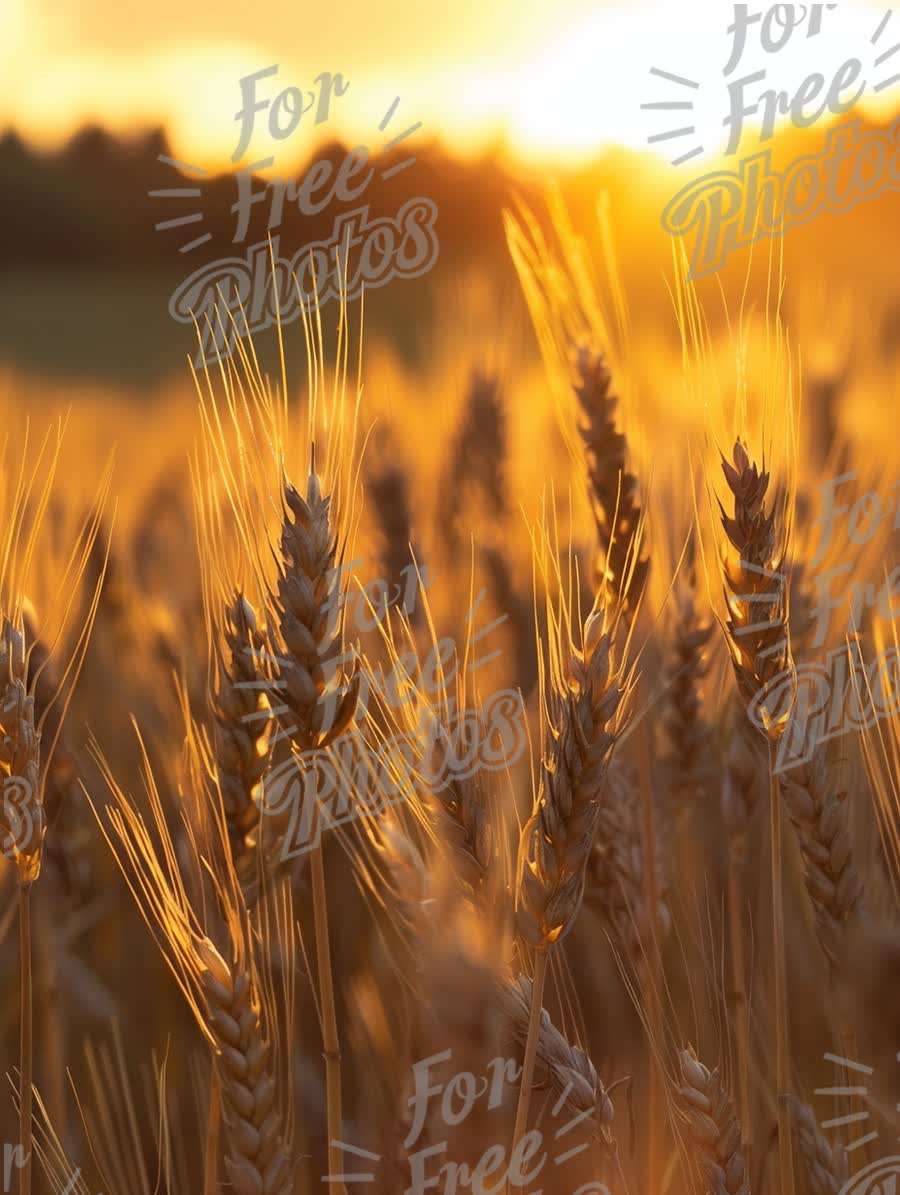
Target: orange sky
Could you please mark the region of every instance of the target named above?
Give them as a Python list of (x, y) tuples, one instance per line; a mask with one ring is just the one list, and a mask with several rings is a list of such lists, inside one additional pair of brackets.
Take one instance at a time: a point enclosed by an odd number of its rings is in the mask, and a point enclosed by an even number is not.
[[(479, 151), (503, 134), (515, 156), (532, 162), (579, 159), (611, 142), (646, 148), (648, 136), (672, 127), (673, 116), (640, 110), (642, 102), (696, 98), (690, 117), (698, 133), (656, 146), (669, 158), (696, 142), (708, 151), (720, 138), (726, 103), (722, 70), (732, 44), (725, 30), (734, 8), (720, 0), (632, 0), (628, 3), (574, 0), (344, 0), (313, 4), (308, 0), (164, 0), (127, 7), (117, 0), (0, 0), (0, 122), (13, 124), (44, 145), (59, 143), (85, 120), (97, 120), (117, 130), (164, 122), (179, 158), (203, 166), (226, 166), (238, 139), (239, 78), (278, 62), (278, 77), (260, 84), (260, 95), (273, 100), (279, 89), (293, 84), (308, 89), (321, 71), (341, 72), (350, 85), (324, 131), (305, 116), (290, 139), (276, 144), (267, 137), (263, 112), (249, 154), (254, 160), (274, 151), (281, 170), (307, 157), (312, 144), (323, 131), (376, 147), (417, 121), (460, 153)], [(765, 56), (751, 36), (741, 72), (768, 66), (774, 85), (795, 87), (809, 71), (820, 70), (828, 79), (850, 53), (860, 56), (869, 85), (900, 71), (900, 55), (876, 68), (871, 38), (887, 6), (868, 0), (841, 0), (836, 11), (824, 11), (821, 34), (807, 39), (801, 25), (782, 54)], [(690, 92), (648, 74), (653, 65), (702, 84)], [(900, 42), (900, 11), (876, 48), (882, 52)], [(387, 134), (377, 126), (396, 95), (401, 101)], [(900, 80), (880, 97), (895, 106)]]

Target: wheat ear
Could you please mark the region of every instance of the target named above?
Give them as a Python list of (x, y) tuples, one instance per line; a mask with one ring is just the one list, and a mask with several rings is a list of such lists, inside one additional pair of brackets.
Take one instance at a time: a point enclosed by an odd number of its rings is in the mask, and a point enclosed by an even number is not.
[[(189, 833), (189, 861), (196, 876), (214, 875), (215, 899), (204, 900), (196, 910), (191, 903), (178, 864), (163, 805), (142, 745), (146, 786), (155, 825), (163, 844), (158, 849), (144, 822), (126, 798), (101, 756), (98, 760), (116, 803), (108, 812), (112, 835), (97, 814), (100, 826), (144, 918), (176, 980), (200, 1030), (212, 1049), (214, 1071), (222, 1104), (224, 1162), (233, 1188), (240, 1195), (289, 1195), (293, 1188), (288, 1148), (278, 1096), (278, 1080), (262, 1013), (271, 1011), (253, 961), (253, 939), (246, 904), (223, 842), (208, 839), (207, 829), (220, 839), (226, 834), (220, 820), (203, 818), (203, 778), (199, 757), (192, 758), (193, 801), (185, 808), (200, 815)], [(198, 854), (203, 838), (213, 850), (213, 858)], [(210, 936), (214, 919), (216, 936), (225, 943), (220, 951)], [(225, 860), (220, 868), (213, 867), (215, 857)]]
[(0, 684), (2, 688), (2, 705), (0, 709), (0, 766), (5, 774), (0, 824), (9, 837), (3, 844), (5, 853), (14, 857), (20, 887), (27, 888), (39, 877), (46, 825), (40, 774), (40, 733), (36, 723), (34, 694), (26, 686), (27, 665), (24, 635), (6, 618), (0, 636)]
[(536, 807), (521, 834), (517, 926), (525, 942), (543, 953), (571, 930), (582, 901), (586, 869), (600, 813), (600, 807), (609, 760), (615, 741), (623, 692), (612, 667), (611, 645), (601, 612), (595, 611), (585, 625), (583, 651), (575, 651), (570, 659), (566, 691), (562, 698), (560, 725), (551, 729)]
[(14, 858), (18, 884), (20, 956), (20, 1011), (19, 1140), (26, 1159), (19, 1176), (19, 1195), (31, 1195), (33, 1120), (33, 1013), (31, 915), (31, 887), (40, 875), (43, 844), (46, 825), (42, 799), (40, 769), (40, 733), (35, 723), (34, 694), (26, 689), (27, 661), (24, 636), (5, 618), (0, 643), (0, 683), (3, 687), (0, 711), (0, 765), (5, 773), (0, 825), (6, 833), (3, 844), (4, 853)]
[[(371, 498), (381, 537), (380, 561), (385, 571), (384, 576), (389, 583), (399, 586), (404, 573), (418, 556), (411, 546), (413, 535), (408, 476), (395, 462), (386, 463), (378, 471), (371, 474), (368, 479), (367, 489)], [(392, 446), (385, 436), (385, 456)], [(421, 610), (418, 600), (415, 606), (415, 615)]]
[(696, 602), (696, 580), (694, 566), (691, 559), (688, 576), (675, 589), (676, 615), (674, 621), (667, 674), (668, 698), (663, 717), (663, 727), (668, 743), (668, 760), (672, 774), (672, 787), (677, 813), (682, 814), (703, 776), (704, 753), (710, 733), (702, 717), (702, 683), (708, 671), (707, 649), (714, 629), (711, 622), (702, 622), (698, 616)]
[(863, 884), (854, 862), (846, 793), (838, 792), (829, 777), (822, 751), (817, 750), (809, 762), (795, 767), (781, 777), (781, 790), (800, 844), (806, 886), (812, 900), (818, 941), (831, 968), (836, 970), (841, 960), (847, 927), (864, 913)]
[(223, 635), (226, 653), (219, 652), (217, 662), (217, 681), (211, 703), (215, 720), (215, 762), (232, 859), (248, 900), (255, 896), (256, 874), (254, 843), (260, 814), (253, 795), (269, 764), (269, 752), (264, 747), (269, 721), (262, 691), (263, 673), (259, 663), (267, 640), (258, 627), (255, 612), (244, 596), (237, 592), (225, 612)]
[(440, 775), (446, 770), (448, 778), (432, 789), (430, 804), (434, 814), (438, 836), (452, 862), (454, 874), (462, 887), (477, 901), (481, 899), (495, 853), (494, 831), (481, 787), (475, 777), (459, 775), (445, 765), (448, 744), (443, 736), (437, 736), (431, 749), (432, 759), (428, 761), (432, 774)]
[[(662, 941), (667, 936), (671, 920), (661, 851), (656, 851), (656, 883), (652, 886), (658, 898), (655, 912), (647, 908), (647, 886), (644, 874), (645, 856), (640, 792), (630, 776), (614, 762), (610, 767), (588, 868), (589, 879), (588, 898), (599, 906), (625, 958), (632, 959), (639, 973), (643, 971), (646, 961), (652, 957), (654, 931)], [(655, 917), (655, 931), (651, 928)]]
[[(34, 696), (34, 721), (41, 729), (42, 743), (52, 748), (48, 759), (46, 746), (41, 749), (42, 797), (44, 817), (48, 832), (44, 842), (44, 866), (52, 865), (58, 874), (72, 903), (86, 903), (91, 895), (93, 861), (87, 848), (89, 837), (83, 816), (84, 810), (77, 782), (78, 773), (76, 757), (64, 728), (65, 702), (58, 701), (66, 678), (61, 676), (51, 653), (39, 636), (36, 616), (29, 603), (24, 603), (23, 629), (28, 648), (26, 685)], [(62, 1134), (65, 1126), (58, 1099), (48, 1098), (55, 1126)], [(94, 616), (87, 610), (88, 626)]]
[[(588, 1054), (572, 1044), (553, 1023), (547, 1010), (541, 1007), (539, 1013), (539, 1027), (536, 1050), (536, 1070), (541, 1079), (545, 1078), (558, 1096), (565, 1096), (566, 1105), (574, 1112), (586, 1115), (587, 1123), (607, 1141), (611, 1141), (610, 1126), (615, 1116), (612, 1102)], [(519, 1044), (526, 1047), (534, 993), (532, 981), (525, 975), (513, 980), (497, 982), (497, 995), (501, 1010)]]
[(616, 428), (616, 411), (618, 399), (613, 390), (611, 373), (602, 354), (581, 345), (576, 354), (577, 380), (574, 387), (580, 407), (579, 429), (584, 448), (589, 484), (589, 494), (604, 563), (598, 561), (595, 571), (595, 589), (600, 592), (605, 580), (620, 598), (623, 609), (628, 616), (633, 615), (647, 580), (650, 559), (637, 551), (641, 516), (637, 477), (627, 469), (627, 440)]
[(612, 665), (610, 640), (602, 611), (595, 609), (584, 626), (584, 650), (574, 649), (569, 660), (564, 692), (558, 695), (557, 726), (551, 728), (535, 810), (522, 832), (519, 849), (517, 925), (523, 941), (537, 950), (531, 1012), (513, 1140), (514, 1149), (526, 1130), (549, 950), (570, 931), (576, 920), (584, 894), (586, 868), (597, 826), (608, 763), (615, 741), (623, 693)]
[(194, 945), (200, 964), (198, 971), (199, 986), (208, 1016), (208, 1027), (215, 1040), (214, 1059), (221, 1092), (226, 1149), (225, 1167), (236, 1195), (284, 1195), (292, 1189), (289, 1163), (283, 1142), (281, 1113), (277, 1100), (277, 1087), (271, 1064), (271, 1047), (263, 1034), (258, 1005), (248, 973), (233, 964), (229, 967), (209, 939), (196, 937)]
[(820, 1132), (811, 1108), (796, 1097), (791, 1102), (791, 1110), (796, 1139), (811, 1189), (811, 1195), (838, 1195), (848, 1178), (849, 1170), (847, 1152), (839, 1145), (830, 1145)]
[(676, 1086), (676, 1104), (685, 1119), (692, 1156), (703, 1174), (705, 1195), (750, 1195), (750, 1181), (741, 1147), (741, 1132), (730, 1101), (721, 1084), (718, 1069), (711, 1071), (699, 1061), (692, 1047), (679, 1051), (681, 1079)]
[(301, 751), (322, 747), (342, 732), (354, 714), (357, 686), (351, 685), (339, 705), (334, 719), (329, 726), (325, 692), (330, 670), (341, 650), (340, 622), (335, 618), (336, 562), (337, 544), (330, 517), (330, 498), (323, 495), (314, 469), (309, 474), (305, 499), (289, 481), (284, 486), (285, 515), (281, 532), (281, 567), (277, 585), (277, 610), (280, 634), (287, 653), (279, 658), (277, 698), (285, 708), (279, 715), (294, 746)]
[(436, 795), (437, 799), (439, 831), (453, 861), (455, 873), (460, 884), (478, 900), (483, 892), (494, 856), (493, 830), (483, 797), (476, 783), (471, 778), (455, 779), (441, 786)]
[(752, 463), (744, 444), (738, 439), (733, 448), (733, 464), (723, 459), (722, 466), (734, 503), (733, 516), (721, 509), (722, 522), (731, 545), (739, 556), (725, 560), (725, 582), (729, 616), (728, 641), (739, 691), (746, 704), (750, 703), (761, 688), (784, 672), (789, 663), (785, 585), (782, 550), (776, 541), (775, 512), (766, 513), (765, 502), (770, 476)]
[(445, 498), (441, 506), (442, 529), (448, 544), (457, 549), (462, 540), (461, 516), (464, 512), (467, 492), (470, 487), (481, 496), (484, 508), (492, 518), (502, 519), (507, 507), (504, 467), (507, 453), (507, 428), (502, 394), (497, 377), (476, 369), (470, 378), (463, 416), (455, 441), (450, 462)]

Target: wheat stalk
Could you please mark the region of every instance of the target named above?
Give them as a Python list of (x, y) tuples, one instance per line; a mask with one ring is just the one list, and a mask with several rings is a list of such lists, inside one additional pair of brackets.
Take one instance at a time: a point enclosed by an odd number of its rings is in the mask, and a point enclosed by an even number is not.
[[(726, 565), (730, 618), (728, 626), (733, 660), (741, 697), (750, 702), (786, 672), (794, 673), (789, 649), (784, 578), (779, 572), (783, 556), (775, 550), (775, 513), (765, 514), (764, 504), (769, 475), (754, 466), (740, 441), (734, 448), (734, 467), (723, 461), (723, 468), (735, 501), (734, 519), (723, 514), (723, 522), (732, 544), (742, 555), (736, 566)], [(778, 783), (802, 852), (806, 887), (814, 908), (819, 942), (831, 967), (837, 966), (845, 926), (862, 911), (862, 885), (852, 858), (852, 840), (847, 802), (829, 783), (822, 745), (815, 745), (811, 761), (778, 773)], [(775, 710), (759, 704), (766, 735), (773, 750), (788, 726), (793, 707)], [(758, 603), (751, 600), (753, 593), (762, 598)]]
[(731, 732), (723, 754), (723, 776), (721, 788), (721, 809), (726, 841), (726, 893), (732, 984), (732, 1003), (738, 1067), (739, 1120), (744, 1133), (743, 1146), (749, 1167), (751, 1162), (753, 1146), (749, 1067), (749, 1006), (744, 949), (744, 884), (747, 856), (748, 825), (759, 800), (759, 764), (765, 760), (761, 745), (751, 737), (744, 711), (735, 699), (730, 714)]
[[(264, 1022), (264, 999), (253, 960), (249, 914), (229, 857), (216, 849), (214, 835), (226, 836), (225, 827), (214, 818), (208, 830), (203, 819), (202, 769), (195, 757), (192, 778), (195, 799), (187, 807), (198, 819), (191, 836), (191, 868), (195, 875), (214, 874), (217, 914), (205, 901), (199, 914), (191, 905), (180, 873), (163, 806), (145, 754), (145, 773), (153, 820), (163, 844), (157, 848), (142, 818), (136, 813), (102, 757), (99, 762), (116, 804), (108, 812), (114, 837), (99, 823), (140, 909), (212, 1051), (218, 1090), (221, 1094), (225, 1166), (234, 1189), (244, 1195), (289, 1195), (293, 1184), (270, 1041)], [(213, 872), (211, 865), (216, 857), (227, 859), (225, 867)], [(211, 857), (199, 856), (200, 844), (207, 840)], [(225, 942), (221, 950), (209, 935), (214, 931)]]
[[(720, 505), (723, 527), (739, 559), (725, 561), (725, 586), (729, 612), (728, 639), (740, 700), (749, 704), (762, 688), (782, 674), (790, 663), (781, 545), (777, 543), (774, 513), (767, 513), (764, 504), (770, 476), (752, 463), (744, 445), (738, 439), (733, 448), (733, 464), (723, 459), (722, 468), (733, 497), (733, 516), (728, 516)], [(774, 773), (774, 750), (784, 723), (784, 712), (760, 707), (770, 748), (770, 822), (776, 1042), (776, 1064), (779, 1165), (782, 1195), (793, 1195), (795, 1187), (788, 1101), (790, 1080), (788, 1042), (786, 957), (785, 953), (781, 805)], [(742, 1100), (746, 1098), (745, 1079), (742, 1079)], [(735, 901), (732, 897), (732, 912), (736, 916)]]
[(603, 612), (595, 608), (585, 624), (582, 651), (576, 649), (570, 654), (564, 692), (558, 695), (558, 726), (551, 727), (535, 810), (520, 834), (516, 920), (522, 940), (537, 951), (530, 1018), (513, 1140), (514, 1149), (525, 1133), (539, 1033), (539, 1023), (549, 950), (566, 936), (574, 924), (583, 899), (586, 869), (599, 816), (605, 778), (619, 723), (623, 693), (612, 667), (611, 646)]
[[(329, 724), (326, 695), (330, 666), (336, 664), (341, 645), (340, 621), (334, 617), (336, 538), (332, 528), (329, 498), (323, 495), (315, 469), (315, 453), (313, 449), (305, 499), (288, 481), (284, 488), (285, 509), (281, 529), (281, 554), (276, 607), (283, 649), (278, 657), (277, 684), (274, 694), (279, 721), (296, 755), (325, 747), (343, 732), (353, 719), (359, 687), (359, 674), (353, 677)], [(342, 1122), (341, 1062), (330, 948), (326, 883), (320, 838), (310, 853), (316, 951), (326, 1067), (329, 1171), (334, 1177), (342, 1172), (339, 1142)], [(283, 842), (284, 821), (276, 818), (272, 836), (276, 850)]]

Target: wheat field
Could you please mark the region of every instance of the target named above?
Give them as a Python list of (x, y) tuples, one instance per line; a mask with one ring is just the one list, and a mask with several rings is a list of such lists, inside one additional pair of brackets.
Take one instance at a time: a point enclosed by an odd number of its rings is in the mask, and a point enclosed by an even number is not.
[(143, 408), (117, 395), (3, 382), (2, 535), (2, 924), (3, 1191), (115, 1195), (346, 1192), (777, 1193), (893, 1190), (899, 1047), (892, 979), (900, 972), (898, 921), (900, 711), (893, 698), (896, 435), (871, 436), (872, 413), (897, 391), (893, 364), (860, 312), (782, 307), (775, 259), (755, 263), (770, 279), (768, 302), (715, 323), (675, 259), (668, 333), (640, 321), (604, 227), (574, 229), (558, 207), (549, 232), (525, 210), (506, 213), (506, 240), (531, 320), (529, 357), (499, 351), (487, 317), (434, 343), (425, 385), (382, 345), (363, 357), (364, 305), (332, 303), (279, 333), (281, 357), (306, 380), (262, 372), (250, 341)]

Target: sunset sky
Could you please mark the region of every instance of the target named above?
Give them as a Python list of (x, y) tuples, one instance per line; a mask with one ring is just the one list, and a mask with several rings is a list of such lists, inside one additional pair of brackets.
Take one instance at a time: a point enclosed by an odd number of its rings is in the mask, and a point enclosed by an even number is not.
[[(503, 136), (513, 156), (531, 163), (579, 159), (612, 142), (645, 149), (649, 136), (691, 124), (696, 133), (656, 143), (655, 150), (670, 159), (702, 144), (705, 157), (721, 138), (727, 98), (722, 72), (733, 42), (726, 31), (734, 7), (719, 0), (601, 2), (597, 0), (427, 0), (334, 0), (326, 4), (264, 0), (159, 0), (151, 6), (127, 7), (115, 0), (0, 0), (0, 123), (13, 125), (42, 146), (56, 145), (89, 119), (122, 131), (163, 122), (178, 156), (199, 166), (227, 166), (237, 141), (241, 77), (278, 62), (279, 75), (260, 84), (260, 95), (273, 100), (279, 89), (293, 84), (307, 90), (321, 71), (339, 72), (351, 83), (346, 95), (336, 100), (327, 127), (315, 128), (308, 114), (289, 140), (273, 147), (282, 164), (302, 160), (321, 135), (337, 135), (375, 147), (420, 120), (423, 134), (440, 137), (459, 153), (479, 152)], [(865, 0), (841, 0), (834, 11), (823, 5), (821, 33), (810, 38), (801, 24), (781, 54), (762, 54), (758, 24), (754, 26), (738, 73), (768, 67), (770, 84), (795, 90), (808, 72), (821, 71), (828, 83), (846, 57), (859, 56), (867, 86), (862, 105), (897, 106), (900, 79), (875, 97), (874, 84), (900, 73), (900, 11), (891, 17), (877, 46), (871, 40), (888, 8)], [(689, 114), (642, 110), (644, 102), (687, 101), (697, 101)], [(272, 151), (262, 112), (250, 153), (259, 159)], [(653, 66), (700, 84), (694, 89), (649, 75)], [(387, 133), (377, 128), (395, 96), (401, 100)]]

